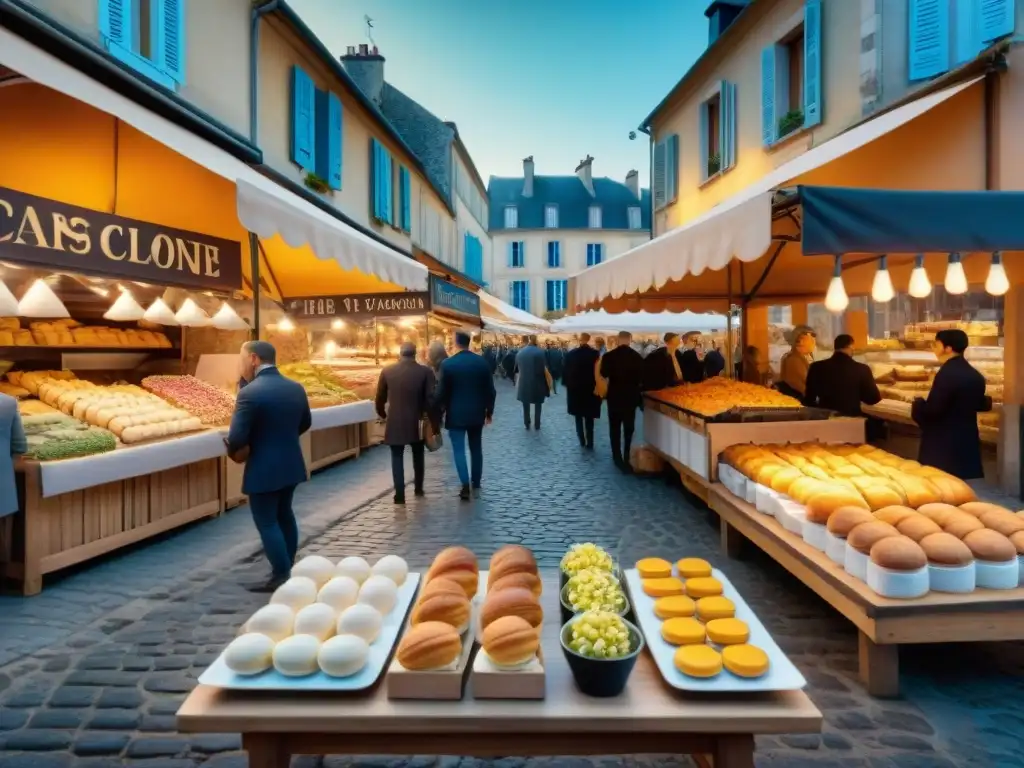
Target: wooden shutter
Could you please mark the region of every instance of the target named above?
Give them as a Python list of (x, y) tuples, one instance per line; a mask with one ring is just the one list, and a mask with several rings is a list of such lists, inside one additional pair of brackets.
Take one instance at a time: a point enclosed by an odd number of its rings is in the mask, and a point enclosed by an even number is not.
[(954, 40), (954, 64), (958, 66), (973, 60), (983, 48), (981, 37), (981, 21), (979, 0), (956, 0), (955, 7)]
[(776, 58), (775, 44), (764, 48), (761, 55), (761, 104), (762, 126), (762, 141), (764, 146), (769, 146), (776, 142), (779, 116), (776, 112)]
[(665, 140), (656, 144), (654, 149), (653, 168), (653, 189), (654, 205), (657, 210), (665, 206), (667, 201), (666, 186), (667, 154), (667, 145)]
[(909, 16), (908, 20), (909, 38), (908, 46), (909, 62), (909, 79), (913, 81), (931, 78), (946, 72), (949, 68), (950, 57), (949, 44), (949, 7), (948, 0), (909, 0)]
[(720, 133), (721, 157), (721, 166), (724, 171), (736, 165), (737, 153), (737, 125), (736, 121), (737, 101), (737, 85), (722, 80), (720, 103), (721, 103), (720, 116), (721, 129)]
[(822, 85), (822, 47), (821, 26), (822, 0), (806, 0), (804, 27), (804, 71), (803, 98), (804, 128), (819, 125), (822, 121), (823, 102)]
[(327, 155), (327, 172), (326, 180), (331, 188), (337, 190), (342, 189), (343, 150), (343, 116), (341, 100), (334, 94), (329, 92), (326, 99), (327, 105), (326, 123), (327, 139), (326, 145)]
[(555, 280), (548, 280), (546, 283), (546, 306), (548, 311), (555, 311)]
[(508, 244), (507, 259), (507, 263), (509, 268), (515, 267), (514, 259), (514, 255), (515, 241), (510, 241)]
[(709, 153), (709, 106), (708, 102), (702, 102), (699, 107), (699, 154), (700, 172), (698, 178), (702, 181), (706, 180), (709, 175), (708, 169)]
[(158, 69), (172, 79), (175, 83), (184, 84), (186, 79), (185, 50), (185, 23), (184, 0), (154, 0), (155, 19), (152, 28), (152, 58)]
[(677, 134), (673, 134), (667, 138), (666, 165), (666, 203), (672, 203), (677, 199), (678, 187), (679, 145), (679, 138)]
[(411, 176), (408, 167), (400, 166), (400, 203), (401, 207), (400, 216), (400, 222), (402, 230), (408, 233), (411, 233)]
[(382, 149), (382, 178), (384, 190), (383, 203), (384, 201), (384, 221), (389, 224), (394, 224), (394, 200), (393, 169), (393, 160), (391, 154), (386, 149)]
[(1001, 37), (1015, 33), (1015, 0), (978, 0), (980, 4), (979, 8), (980, 24), (980, 40), (984, 43), (988, 43)]
[(131, 49), (133, 25), (132, 0), (100, 0), (98, 22), (100, 32), (109, 44)]
[(293, 66), (292, 75), (292, 108), (291, 153), (292, 161), (306, 171), (315, 171), (315, 87), (310, 77), (299, 66)]

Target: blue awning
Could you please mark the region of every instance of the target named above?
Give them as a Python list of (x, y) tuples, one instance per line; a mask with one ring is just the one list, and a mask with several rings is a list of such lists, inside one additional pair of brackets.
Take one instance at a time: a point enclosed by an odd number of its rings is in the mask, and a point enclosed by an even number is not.
[(849, 253), (986, 252), (1001, 250), (1024, 250), (1024, 192), (1002, 191), (914, 191), (801, 186), (799, 192), (802, 211), (802, 250), (805, 255), (841, 254)]

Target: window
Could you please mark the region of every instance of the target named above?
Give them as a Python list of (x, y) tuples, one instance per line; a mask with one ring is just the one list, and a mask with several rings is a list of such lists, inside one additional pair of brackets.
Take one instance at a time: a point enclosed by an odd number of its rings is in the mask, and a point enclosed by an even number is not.
[(110, 54), (142, 75), (171, 90), (185, 82), (185, 0), (98, 0), (98, 23), (101, 36)]
[(601, 263), (603, 258), (603, 244), (598, 244), (592, 243), (587, 245), (587, 266), (589, 267), (597, 265)]
[(798, 130), (812, 127), (822, 122), (821, 70), (821, 0), (806, 0), (803, 23), (794, 28), (775, 43), (762, 51), (762, 125), (763, 143), (768, 146)]
[(393, 160), (391, 155), (385, 147), (375, 139), (371, 139), (372, 159), (371, 175), (372, 213), (373, 219), (381, 223), (392, 224), (394, 220), (393, 189)]
[[(330, 189), (338, 190), (342, 189), (342, 139), (343, 133), (341, 101), (334, 93), (316, 90), (315, 115), (314, 113), (315, 167), (317, 176), (327, 183)], [(408, 170), (402, 169), (407, 177)], [(408, 228), (402, 227), (408, 232)]]
[(735, 164), (736, 130), (736, 86), (726, 81), (720, 81), (717, 91), (711, 98), (701, 104), (699, 116), (700, 164), (701, 181), (705, 181), (730, 168)]
[[(1016, 13), (1014, 0), (958, 0), (954, 3), (936, 0), (909, 0), (908, 15), (908, 81), (921, 81), (940, 75), (977, 57), (980, 52), (992, 42), (1015, 32)], [(951, 55), (951, 36), (953, 47)]]
[(525, 267), (525, 243), (522, 241), (514, 241), (509, 243), (508, 264), (510, 268), (521, 268)]
[(518, 280), (510, 282), (510, 303), (515, 307), (524, 311), (529, 311), (530, 298), (529, 295), (529, 281), (523, 280)]
[(546, 283), (546, 310), (550, 312), (555, 312), (567, 310), (567, 280), (548, 280)]
[(628, 209), (628, 225), (629, 229), (642, 229), (642, 223), (641, 208), (638, 206), (630, 206)]
[(653, 192), (655, 209), (659, 210), (675, 202), (677, 197), (678, 163), (678, 135), (674, 134), (667, 137), (655, 145), (653, 167)]
[(411, 233), (411, 176), (408, 168), (404, 166), (399, 166), (399, 195), (398, 228), (405, 233)]
[(559, 224), (558, 209), (557, 205), (549, 204), (545, 206), (545, 228), (558, 228)]
[(560, 242), (556, 241), (549, 241), (547, 244), (547, 266), (550, 268), (561, 268), (560, 247)]
[(588, 223), (589, 228), (596, 229), (600, 229), (602, 226), (602, 209), (598, 206), (590, 206), (589, 210)]
[(518, 227), (518, 212), (516, 206), (506, 206), (504, 212), (504, 227), (507, 229), (514, 229)]
[[(291, 159), (300, 168), (318, 177), (331, 189), (341, 189), (342, 177), (342, 108), (340, 100), (335, 94), (317, 89), (309, 75), (297, 65), (292, 67), (291, 106)], [(378, 160), (375, 148), (374, 161)]]

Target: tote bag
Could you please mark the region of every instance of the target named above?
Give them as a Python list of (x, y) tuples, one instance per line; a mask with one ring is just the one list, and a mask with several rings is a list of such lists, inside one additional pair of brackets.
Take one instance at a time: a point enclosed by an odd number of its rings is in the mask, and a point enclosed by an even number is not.
[(606, 397), (608, 392), (608, 381), (600, 374), (600, 365), (601, 361), (599, 358), (595, 365), (594, 373), (596, 385), (594, 390), (594, 394), (602, 399)]

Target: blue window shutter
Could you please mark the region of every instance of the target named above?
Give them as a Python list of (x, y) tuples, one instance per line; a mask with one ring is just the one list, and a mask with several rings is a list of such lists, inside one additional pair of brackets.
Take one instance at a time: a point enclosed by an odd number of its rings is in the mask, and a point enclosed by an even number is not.
[(549, 279), (546, 283), (546, 306), (548, 311), (555, 311), (555, 281)]
[(654, 206), (657, 210), (666, 204), (667, 197), (666, 193), (667, 189), (666, 184), (667, 160), (667, 142), (664, 140), (655, 145), (654, 151), (652, 175), (653, 196), (654, 200)]
[(292, 136), (291, 157), (294, 162), (306, 171), (315, 171), (315, 87), (310, 77), (299, 66), (293, 66), (292, 75)]
[(804, 128), (819, 125), (822, 121), (823, 102), (822, 83), (822, 49), (821, 24), (822, 4), (821, 0), (806, 0), (804, 27), (804, 73), (803, 94)]
[(984, 43), (988, 43), (998, 38), (1015, 33), (1015, 0), (980, 0), (980, 40)]
[(524, 291), (524, 306), (522, 307), (525, 311), (529, 311), (530, 305), (530, 281), (523, 281)]
[(411, 175), (408, 168), (402, 166), (400, 170), (400, 190), (401, 210), (400, 215), (401, 227), (406, 233), (411, 233)]
[(376, 139), (371, 138), (370, 178), (372, 205), (372, 214), (373, 218), (379, 220), (382, 218), (381, 209), (381, 183), (379, 179), (380, 175), (380, 146)]
[(776, 66), (775, 45), (763, 49), (761, 57), (761, 103), (762, 125), (762, 140), (764, 146), (771, 146), (776, 140), (778, 123), (775, 98), (776, 90)]
[(327, 144), (326, 148), (327, 158), (327, 173), (324, 177), (332, 189), (338, 190), (342, 189), (343, 145), (343, 118), (341, 101), (335, 94), (328, 92), (326, 99), (327, 112), (326, 119)]
[(708, 179), (709, 141), (708, 143), (709, 121), (709, 104), (706, 102), (700, 104), (699, 111), (699, 151), (700, 173), (699, 177), (702, 181)]
[(514, 266), (514, 242), (509, 242), (508, 246), (507, 261), (510, 268)]
[(385, 148), (382, 153), (383, 160), (382, 167), (384, 194), (384, 212), (385, 216), (384, 221), (389, 224), (394, 224), (394, 199), (393, 176), (393, 167), (392, 156)]
[(184, 0), (154, 0), (154, 20), (151, 28), (152, 40), (152, 58), (157, 68), (178, 84), (184, 84), (186, 79), (185, 46), (185, 21)]
[(669, 203), (676, 201), (678, 190), (679, 144), (679, 138), (676, 133), (667, 138), (667, 150), (666, 155), (667, 159), (666, 186), (666, 202)]
[(983, 48), (981, 36), (981, 7), (980, 0), (955, 0), (954, 49), (954, 65), (958, 66), (973, 60)]
[(909, 79), (913, 81), (927, 79), (946, 72), (950, 65), (949, 36), (949, 0), (909, 0), (909, 17), (908, 21), (909, 35), (908, 49), (909, 55)]
[(723, 81), (723, 85), (726, 95), (723, 101), (724, 116), (723, 125), (725, 129), (724, 140), (725, 154), (722, 167), (726, 169), (735, 166), (737, 159), (737, 124), (736, 120), (737, 110), (737, 85)]
[(99, 0), (99, 8), (98, 23), (100, 32), (109, 44), (131, 49), (132, 41), (133, 19), (133, 0)]

